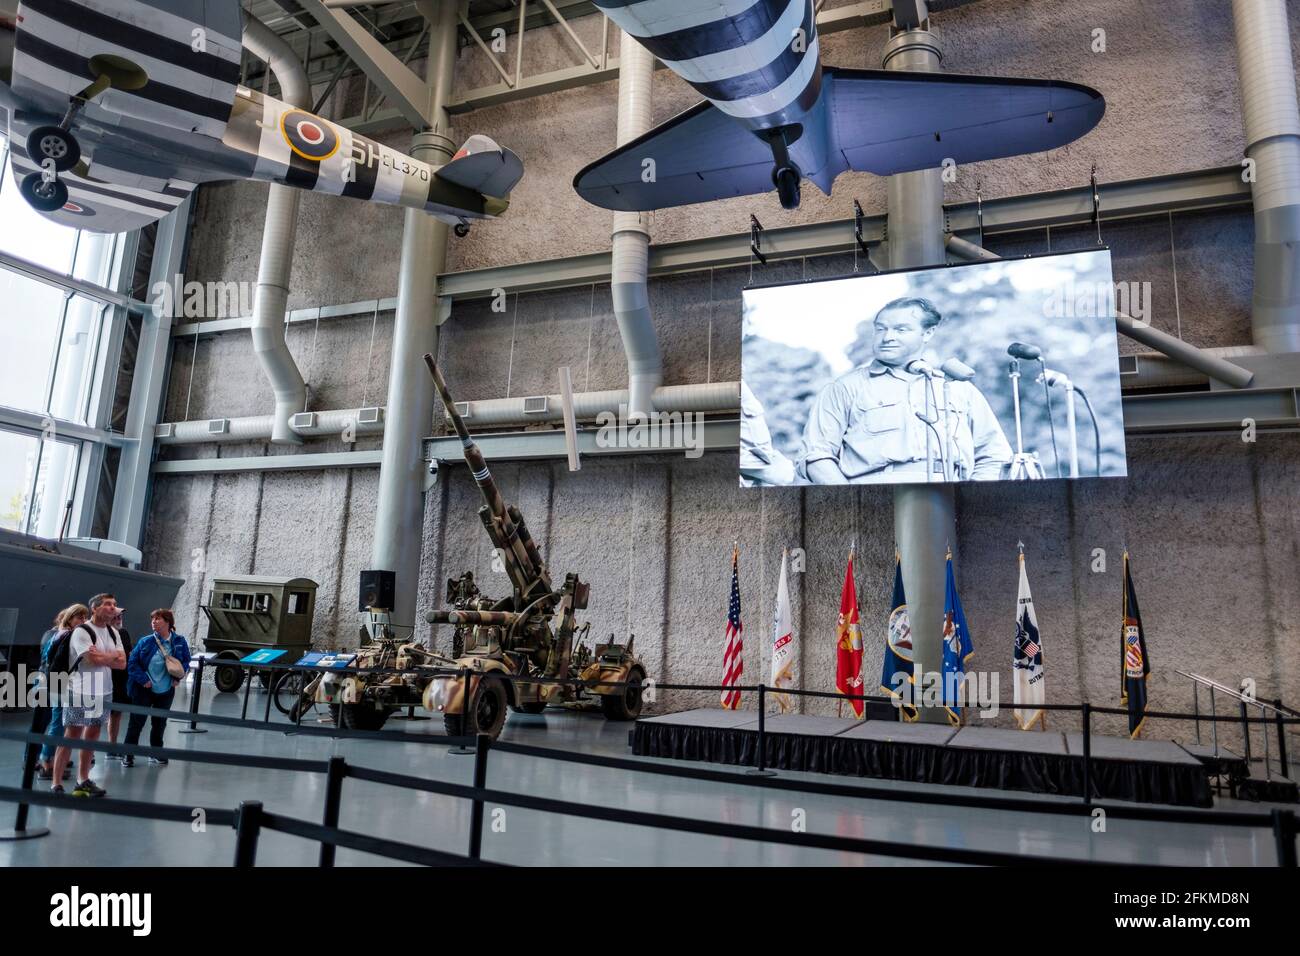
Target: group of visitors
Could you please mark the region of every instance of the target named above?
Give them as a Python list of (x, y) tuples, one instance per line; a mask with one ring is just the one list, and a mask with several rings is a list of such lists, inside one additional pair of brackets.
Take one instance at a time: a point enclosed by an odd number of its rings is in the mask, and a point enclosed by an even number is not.
[[(72, 774), (72, 744), (59, 741), (98, 741), (106, 728), (109, 741), (117, 743), (123, 713), (111, 705), (131, 704), (161, 710), (171, 709), (177, 683), (188, 673), (191, 654), (187, 640), (175, 631), (174, 613), (168, 608), (155, 609), (150, 616), (151, 633), (134, 641), (123, 625), (123, 611), (112, 594), (100, 593), (90, 599), (89, 605), (73, 604), (59, 613), (41, 642), (41, 668), (49, 693), (45, 744), (40, 753), (37, 771), (40, 778), (52, 781), (53, 792), (62, 793), (64, 780)], [(131, 712), (125, 739), (126, 745), (137, 745), (146, 720), (150, 722), (150, 746), (162, 748), (166, 717)], [(95, 762), (93, 750), (78, 750), (73, 796), (102, 797), (106, 790), (90, 779), (90, 771)], [(127, 753), (108, 753), (108, 759), (120, 760), (124, 767), (134, 767), (134, 755)], [(152, 756), (149, 763), (166, 766), (166, 758)]]

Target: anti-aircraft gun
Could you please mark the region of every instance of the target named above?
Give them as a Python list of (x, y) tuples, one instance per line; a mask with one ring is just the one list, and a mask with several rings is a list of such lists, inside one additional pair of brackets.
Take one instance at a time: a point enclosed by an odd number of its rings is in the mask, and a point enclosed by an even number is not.
[[(432, 355), (423, 356), (448, 415), (463, 446), (463, 455), (485, 503), (477, 513), (510, 581), (513, 593), (496, 601), (481, 594), (470, 572), (448, 582), (448, 609), (427, 612), (426, 620), (433, 625), (452, 625), (455, 666), (468, 673), (468, 681), (459, 677), (436, 677), (425, 690), (423, 702), (426, 709), (442, 712), (448, 733), (455, 735), (486, 733), (495, 737), (504, 725), (507, 707), (527, 713), (539, 713), (550, 703), (576, 704), (595, 696), (608, 719), (629, 720), (639, 715), (642, 704), (640, 685), (646, 677), (644, 665), (632, 654), (632, 640), (621, 646), (612, 641), (589, 648), (584, 642), (590, 625), (578, 625), (576, 612), (586, 609), (591, 586), (569, 572), (557, 590), (519, 509), (504, 502), (481, 452), (470, 435)], [(626, 683), (631, 687), (585, 687), (571, 682), (575, 680)], [(465, 697), (467, 682), (470, 699), (467, 716)]]

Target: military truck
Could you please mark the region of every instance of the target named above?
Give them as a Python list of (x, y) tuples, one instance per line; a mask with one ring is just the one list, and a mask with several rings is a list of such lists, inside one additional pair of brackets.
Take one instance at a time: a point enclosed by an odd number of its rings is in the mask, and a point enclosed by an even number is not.
[[(632, 720), (641, 712), (645, 666), (632, 652), (632, 639), (621, 645), (612, 640), (587, 647), (589, 624), (578, 624), (577, 612), (587, 609), (591, 586), (569, 572), (558, 590), (553, 586), (551, 576), (518, 508), (505, 505), (480, 449), (472, 439), (432, 355), (423, 356), (451, 422), (463, 446), (463, 455), (484, 502), (478, 513), (490, 541), (500, 557), (512, 588), (510, 596), (494, 599), (481, 594), (470, 572), (447, 582), (447, 609), (428, 612), (425, 620), (434, 625), (453, 625), (452, 656), (445, 663), (464, 673), (465, 677), (434, 677), (422, 693), (425, 708), (442, 714), (449, 735), (486, 733), (494, 737), (502, 731), (509, 709), (536, 714), (550, 704), (580, 705), (598, 701), (607, 719)], [(579, 686), (574, 680), (628, 683), (628, 688)]]

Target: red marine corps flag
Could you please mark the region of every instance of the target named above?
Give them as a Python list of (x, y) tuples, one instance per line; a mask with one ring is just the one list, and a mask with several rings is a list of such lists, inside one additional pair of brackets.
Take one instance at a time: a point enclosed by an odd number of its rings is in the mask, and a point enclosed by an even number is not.
[[(858, 606), (853, 568), (854, 550), (851, 546), (842, 593), (837, 629), (837, 652), (836, 689), (839, 693), (859, 695), (863, 694), (863, 683), (861, 673), (863, 651), (860, 630)], [(859, 699), (850, 701), (856, 717), (861, 718), (864, 712), (864, 701)]]
[(739, 691), (731, 689), (738, 686), (743, 672), (743, 648), (740, 597), (738, 583), (738, 547), (733, 547), (733, 558), (729, 607), (725, 633), (725, 646), (723, 658), (723, 678), (721, 683), (724, 688), (721, 697), (721, 703), (724, 708), (733, 710), (738, 708), (741, 695)]

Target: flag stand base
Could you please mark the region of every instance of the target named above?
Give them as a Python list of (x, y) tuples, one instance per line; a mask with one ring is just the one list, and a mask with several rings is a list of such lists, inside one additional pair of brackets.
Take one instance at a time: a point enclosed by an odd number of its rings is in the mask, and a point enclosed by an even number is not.
[(29, 828), (21, 830), (8, 829), (6, 830), (0, 830), (0, 842), (22, 840), (43, 837), (49, 835), (50, 829), (41, 827), (43, 828)]

